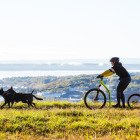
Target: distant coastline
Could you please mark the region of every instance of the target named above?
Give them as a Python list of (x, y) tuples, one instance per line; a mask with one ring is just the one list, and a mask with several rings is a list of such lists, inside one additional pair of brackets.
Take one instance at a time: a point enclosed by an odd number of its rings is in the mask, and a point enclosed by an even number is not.
[[(94, 59), (93, 63), (91, 60), (86, 62), (86, 60), (80, 61), (80, 60), (78, 61), (70, 61), (68, 62), (64, 61), (56, 62), (40, 63), (40, 64), (36, 62), (37, 63), (18, 63), (20, 64), (12, 63), (7, 64), (5, 63), (0, 63), (0, 79), (4, 78), (19, 77), (28, 77), (45, 76), (72, 76), (86, 74), (98, 74), (111, 67), (110, 63), (106, 63), (106, 61), (97, 61), (97, 63), (94, 62), (96, 62)], [(124, 63), (125, 67), (130, 71), (128, 72), (136, 72), (134, 73), (140, 72), (140, 64), (136, 63), (138, 64), (130, 63), (131, 64)], [(103, 62), (105, 63), (100, 63)]]

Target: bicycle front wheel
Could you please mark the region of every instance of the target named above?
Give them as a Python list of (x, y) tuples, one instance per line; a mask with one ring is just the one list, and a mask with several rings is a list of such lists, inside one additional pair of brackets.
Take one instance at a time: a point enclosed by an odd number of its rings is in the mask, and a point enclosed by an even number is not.
[(128, 102), (126, 103), (128, 103), (128, 107), (132, 108), (136, 108), (134, 109), (139, 108), (140, 110), (140, 94), (133, 94), (128, 98)]
[(92, 89), (87, 92), (84, 97), (84, 102), (87, 108), (91, 109), (95, 109), (99, 108), (100, 109), (104, 107), (106, 103), (106, 97), (103, 91), (95, 88), (96, 89)]

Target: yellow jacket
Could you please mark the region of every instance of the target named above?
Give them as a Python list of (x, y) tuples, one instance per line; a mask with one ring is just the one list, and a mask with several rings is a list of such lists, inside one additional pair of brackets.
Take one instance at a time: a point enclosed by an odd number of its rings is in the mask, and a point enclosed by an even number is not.
[(107, 77), (113, 75), (115, 72), (113, 70), (109, 69), (110, 70), (107, 70), (101, 74), (100, 75), (104, 77)]

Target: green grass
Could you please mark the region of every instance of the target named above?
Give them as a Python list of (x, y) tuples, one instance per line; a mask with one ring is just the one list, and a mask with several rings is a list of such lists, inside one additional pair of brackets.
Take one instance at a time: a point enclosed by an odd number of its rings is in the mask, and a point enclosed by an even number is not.
[(94, 110), (87, 110), (83, 103), (56, 102), (37, 102), (38, 109), (29, 108), (24, 104), (18, 104), (14, 105), (13, 109), (9, 109), (7, 108), (0, 110), (0, 140), (8, 140), (6, 139), (13, 140), (53, 140), (57, 139), (64, 140), (104, 140), (125, 140), (123, 139), (130, 140), (140, 140), (140, 109), (136, 109), (132, 110), (127, 108), (128, 109), (115, 109), (107, 107), (102, 109)]

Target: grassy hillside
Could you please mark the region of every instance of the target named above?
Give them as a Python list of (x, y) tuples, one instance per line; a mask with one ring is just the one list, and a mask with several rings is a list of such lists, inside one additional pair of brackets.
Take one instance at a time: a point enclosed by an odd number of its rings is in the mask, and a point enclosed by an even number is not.
[(25, 104), (16, 104), (12, 110), (7, 108), (0, 110), (0, 140), (40, 140), (80, 140), (120, 140), (140, 140), (140, 110), (134, 109), (136, 110), (124, 109), (115, 109), (107, 107), (103, 109), (94, 110), (87, 110), (83, 103), (56, 102), (37, 102), (38, 109), (29, 108), (29, 110)]

